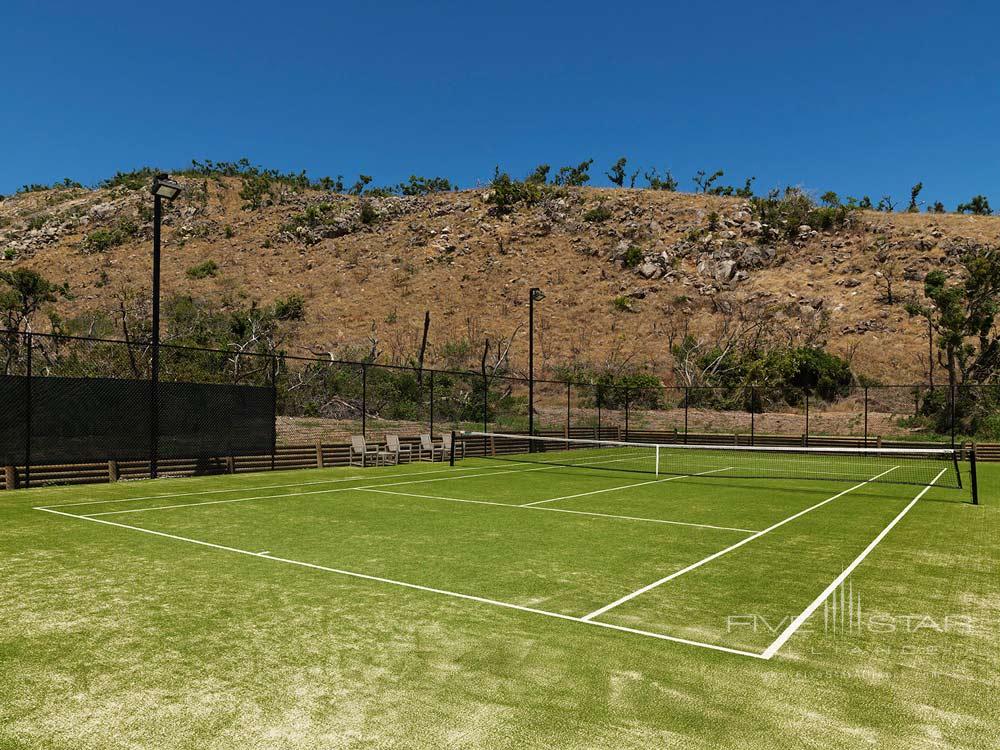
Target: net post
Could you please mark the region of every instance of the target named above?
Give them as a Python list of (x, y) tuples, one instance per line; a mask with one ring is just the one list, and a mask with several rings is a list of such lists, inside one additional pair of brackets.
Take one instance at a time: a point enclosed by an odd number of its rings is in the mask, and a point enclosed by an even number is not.
[(972, 498), (972, 502), (975, 506), (979, 504), (976, 453), (976, 446), (973, 442), (969, 455), (970, 463), (970, 474)]
[(450, 450), (449, 463), (451, 467), (455, 466), (456, 438), (456, 430), (451, 430)]
[(755, 420), (756, 398), (756, 387), (751, 385), (750, 411), (751, 413), (751, 428), (750, 445), (754, 447), (755, 441)]
[(433, 440), (434, 433), (434, 371), (431, 369), (429, 380), (429, 421), (430, 433)]
[(658, 443), (655, 447), (655, 476), (659, 476), (660, 472), (659, 468), (660, 466), (660, 446)]

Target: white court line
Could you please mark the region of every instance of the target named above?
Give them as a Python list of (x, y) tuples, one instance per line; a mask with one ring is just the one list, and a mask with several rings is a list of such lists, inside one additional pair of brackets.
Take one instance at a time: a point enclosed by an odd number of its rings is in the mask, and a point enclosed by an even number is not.
[(875, 548), (889, 532), (931, 488), (948, 469), (942, 469), (929, 485), (924, 488), (902, 510), (842, 572), (823, 591), (818, 597), (803, 610), (767, 648), (763, 653), (764, 659), (770, 659), (830, 595)]
[[(339, 483), (351, 481), (362, 481), (366, 477), (342, 477), (342, 478), (283, 484), (242, 486), (226, 489), (207, 490), (191, 492), (153, 495), (107, 500), (94, 500), (71, 503), (43, 505), (37, 508), (59, 508), (98, 504), (110, 504), (193, 496), (212, 494), (223, 494), (236, 492), (309, 486)], [(446, 469), (408, 473), (387, 474), (384, 479), (391, 479), (402, 476), (429, 475), (462, 471), (471, 471), (484, 468), (479, 466), (453, 467)]]
[(522, 504), (518, 507), (530, 507), (562, 500), (571, 499), (609, 492), (653, 484), (657, 483), (661, 483), (683, 478), (689, 478), (693, 476), (699, 476), (726, 471), (735, 467), (726, 467), (724, 468), (710, 470), (693, 474), (687, 474), (677, 475), (662, 479), (651, 480), (647, 481), (575, 494), (569, 495)]
[(878, 479), (899, 467), (895, 466), (871, 478), (790, 516), (730, 546), (630, 593), (586, 615), (582, 619), (588, 621), (661, 585), (689, 572), (738, 548), (774, 530), (795, 519)]
[[(576, 467), (576, 465), (555, 465), (548, 464), (527, 469), (514, 469), (431, 479), (417, 479), (399, 482), (393, 482), (344, 488), (317, 490), (313, 491), (237, 498), (191, 503), (187, 503), (103, 512), (90, 514), (80, 514), (80, 517), (94, 517), (119, 514), (125, 514), (232, 503), (338, 493), (369, 489), (465, 479), (481, 477), (489, 477), (507, 474), (559, 469)], [(597, 462), (591, 461), (579, 468), (587, 468), (591, 465), (599, 463), (603, 464), (631, 460), (620, 458)], [(62, 506), (36, 506), (40, 510)]]
[(565, 513), (606, 518), (672, 525), (696, 527), (717, 530), (740, 532), (750, 534), (755, 533), (755, 530), (679, 521), (594, 512), (580, 511), (558, 508), (539, 507), (487, 501), (403, 492), (396, 492), (373, 488), (369, 488), (362, 491), (374, 493), (406, 497), (420, 498), (463, 503), (476, 504), (518, 509), (523, 509)]
[(762, 654), (613, 624), (589, 621), (578, 617), (463, 593), (425, 586), (393, 579), (324, 566), (275, 556), (265, 552), (255, 552), (101, 519), (73, 514), (47, 508), (35, 508), (41, 511), (58, 515), (131, 530), (156, 536), (261, 559), (401, 587), (504, 608), (617, 631), (758, 659), (762, 659)]

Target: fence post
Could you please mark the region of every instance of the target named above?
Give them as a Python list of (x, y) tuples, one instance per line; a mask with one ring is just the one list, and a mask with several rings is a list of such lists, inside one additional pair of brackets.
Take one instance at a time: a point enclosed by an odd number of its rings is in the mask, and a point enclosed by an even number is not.
[(276, 428), (277, 412), (277, 357), (272, 354), (270, 371), (271, 379), (272, 401), (271, 428), (271, 471), (275, 470), (276, 458), (276, 448), (277, 432)]
[(951, 446), (953, 449), (955, 445), (956, 433), (956, 388), (955, 384), (951, 384), (950, 389), (950, 422)]
[(361, 366), (362, 372), (362, 435), (363, 439), (367, 440), (367, 434), (366, 430), (367, 426), (366, 422), (367, 408), (367, 364), (363, 362)]
[(807, 390), (805, 393), (805, 445), (807, 448), (809, 444), (809, 440), (810, 398), (809, 391)]
[(324, 468), (324, 461), (323, 454), (322, 441), (318, 440), (315, 444), (316, 458), (316, 467), (321, 469)]
[(431, 437), (433, 437), (434, 431), (434, 371), (430, 370), (429, 385), (430, 390), (429, 395), (429, 424)]
[(690, 388), (685, 386), (684, 391), (684, 443), (688, 444), (688, 432), (689, 404)]
[(601, 439), (602, 419), (602, 392), (600, 388), (597, 388), (595, 393), (596, 397), (597, 415), (597, 423), (595, 439), (599, 440)]
[(31, 455), (32, 437), (32, 400), (33, 396), (32, 389), (33, 376), (32, 371), (33, 349), (33, 339), (31, 331), (26, 333), (26, 347), (27, 353), (26, 374), (25, 409), (26, 414), (25, 427), (25, 479), (24, 486), (29, 489), (31, 480), (31, 469), (32, 459)]
[(5, 488), (8, 490), (12, 490), (17, 489), (18, 479), (16, 466), (9, 465), (5, 467)]
[(867, 385), (864, 388), (864, 447), (867, 448), (868, 444), (869, 416), (868, 412), (869, 408), (869, 390)]
[[(488, 415), (489, 382), (489, 380), (484, 371), (483, 378), (483, 409), (482, 413), (483, 421), (483, 433), (489, 433)], [(485, 442), (484, 444), (484, 456), (485, 454)]]
[(629, 441), (629, 434), (630, 402), (629, 386), (625, 386), (624, 390), (625, 400), (625, 442)]
[(571, 383), (567, 381), (566, 386), (566, 396), (567, 394), (566, 409), (565, 436), (568, 440), (571, 432)]
[(119, 479), (119, 465), (117, 460), (108, 460), (108, 479), (109, 483), (116, 483)]

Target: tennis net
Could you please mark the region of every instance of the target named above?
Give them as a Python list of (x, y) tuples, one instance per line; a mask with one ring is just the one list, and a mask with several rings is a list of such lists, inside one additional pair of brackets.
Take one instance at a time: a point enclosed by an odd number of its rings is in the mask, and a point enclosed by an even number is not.
[(458, 432), (453, 443), (461, 446), (457, 458), (469, 457), (656, 475), (676, 475), (726, 478), (826, 480), (855, 483), (870, 482), (963, 488), (959, 466), (960, 450), (944, 448), (929, 449), (768, 446), (736, 446), (645, 443), (477, 432)]

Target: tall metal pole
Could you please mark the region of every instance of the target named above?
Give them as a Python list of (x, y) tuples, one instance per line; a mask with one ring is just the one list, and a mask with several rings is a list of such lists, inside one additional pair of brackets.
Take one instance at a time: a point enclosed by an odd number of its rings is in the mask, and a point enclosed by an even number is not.
[[(529, 435), (535, 435), (534, 424), (534, 313), (534, 302), (544, 299), (544, 295), (538, 287), (534, 287), (529, 290), (529, 406)], [(529, 441), (529, 452), (533, 451), (533, 441)]]
[[(532, 288), (529, 293), (529, 431), (529, 435), (534, 435), (534, 309), (535, 293), (536, 289)], [(529, 452), (533, 444), (529, 440)]]
[[(25, 374), (26, 372), (25, 406), (26, 415), (25, 430), (25, 488), (30, 487), (32, 458), (31, 454), (32, 440), (32, 379), (33, 339), (32, 334), (29, 330), (26, 335), (26, 344), (27, 356)], [(16, 484), (16, 469), (15, 471), (15, 486)]]
[(161, 196), (154, 194), (153, 241), (152, 298), (152, 339), (150, 441), (150, 478), (156, 478), (158, 473), (158, 425), (159, 411), (158, 407), (159, 387), (160, 314), (160, 269), (162, 202)]

